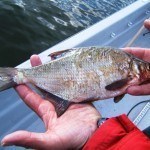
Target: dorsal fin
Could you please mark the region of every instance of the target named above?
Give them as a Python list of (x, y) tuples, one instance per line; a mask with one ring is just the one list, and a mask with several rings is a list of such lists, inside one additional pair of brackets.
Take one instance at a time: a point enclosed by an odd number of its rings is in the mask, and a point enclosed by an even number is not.
[(65, 49), (67, 50), (63, 50), (55, 52), (54, 52), (48, 55), (49, 56), (51, 57), (51, 60), (55, 60), (56, 59), (64, 56), (68, 53), (74, 49)]

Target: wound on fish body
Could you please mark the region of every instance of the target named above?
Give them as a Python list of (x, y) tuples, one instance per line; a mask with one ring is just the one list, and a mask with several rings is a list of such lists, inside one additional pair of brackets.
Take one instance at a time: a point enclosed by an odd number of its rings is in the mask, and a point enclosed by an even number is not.
[(53, 60), (46, 64), (45, 64), (27, 69), (11, 68), (0, 68), (0, 91), (4, 90), (18, 84), (32, 83), (32, 84), (50, 94), (45, 94), (47, 98), (53, 96), (55, 97), (52, 103), (54, 104), (58, 115), (61, 115), (68, 107), (70, 103), (76, 103), (92, 101), (97, 100), (101, 100), (109, 98), (115, 97), (115, 102), (119, 101), (124, 95), (126, 90), (129, 86), (134, 85), (140, 84), (150, 79), (150, 63), (139, 59), (121, 50), (109, 47), (82, 47), (62, 51), (51, 54)]

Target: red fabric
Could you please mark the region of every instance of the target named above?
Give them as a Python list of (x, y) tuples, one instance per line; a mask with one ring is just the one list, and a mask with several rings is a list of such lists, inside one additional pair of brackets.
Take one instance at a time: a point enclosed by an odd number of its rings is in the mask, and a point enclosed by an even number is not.
[(150, 150), (150, 139), (146, 136), (145, 136), (143, 132), (142, 132), (130, 121), (126, 115), (122, 115), (117, 117), (109, 119), (101, 125), (89, 140), (85, 145), (83, 148), (83, 150)]

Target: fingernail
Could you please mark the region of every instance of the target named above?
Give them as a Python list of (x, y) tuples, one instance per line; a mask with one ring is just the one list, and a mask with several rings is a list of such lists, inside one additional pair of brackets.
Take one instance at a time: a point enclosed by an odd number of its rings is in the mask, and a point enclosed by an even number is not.
[(150, 19), (147, 19), (143, 22), (150, 22)]
[(13, 144), (3, 142), (2, 141), (1, 146), (11, 146)]
[(3, 142), (2, 141), (1, 146), (6, 146), (7, 144)]
[(6, 143), (1, 143), (1, 146), (4, 146), (5, 144)]

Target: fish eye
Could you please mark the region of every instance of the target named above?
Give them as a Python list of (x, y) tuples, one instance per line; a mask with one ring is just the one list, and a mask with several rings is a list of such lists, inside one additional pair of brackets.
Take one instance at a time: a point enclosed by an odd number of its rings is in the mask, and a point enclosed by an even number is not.
[(133, 78), (133, 76), (129, 74), (128, 76), (128, 80), (132, 80)]
[(150, 64), (147, 64), (147, 68), (146, 66), (147, 70), (149, 70), (150, 72)]

